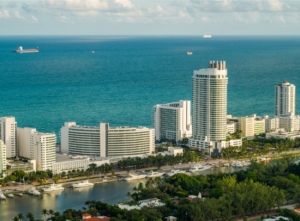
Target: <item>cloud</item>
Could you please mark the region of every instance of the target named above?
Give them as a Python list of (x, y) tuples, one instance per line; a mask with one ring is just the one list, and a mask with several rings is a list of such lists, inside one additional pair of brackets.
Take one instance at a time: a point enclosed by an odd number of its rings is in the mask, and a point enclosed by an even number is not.
[(237, 0), (217, 0), (213, 1), (207, 0), (192, 0), (189, 7), (193, 8), (196, 10), (206, 12), (255, 12), (253, 11), (262, 12), (285, 12), (300, 11), (300, 3), (293, 1), (286, 0), (288, 1), (276, 0), (243, 0), (245, 1)]
[(15, 2), (11, 2), (6, 5), (5, 6), (5, 7), (14, 8), (15, 8), (19, 5)]
[(32, 12), (36, 13), (39, 12), (37, 10), (32, 7), (32, 6), (25, 3), (23, 3), (22, 6), (21, 6), (24, 11), (28, 13), (34, 13)]
[(14, 11), (15, 17), (16, 17), (20, 19), (25, 19), (23, 16), (22, 17), (18, 11)]
[(30, 18), (32, 18), (32, 22), (35, 23), (39, 22), (38, 21), (38, 20), (35, 16), (31, 15), (33, 16)]
[(0, 18), (9, 18), (10, 17), (9, 12), (8, 10), (2, 10), (4, 11), (0, 11)]

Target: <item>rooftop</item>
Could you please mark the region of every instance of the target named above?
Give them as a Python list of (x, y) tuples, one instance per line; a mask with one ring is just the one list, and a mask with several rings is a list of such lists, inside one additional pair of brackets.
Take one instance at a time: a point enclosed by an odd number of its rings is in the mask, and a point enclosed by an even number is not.
[(56, 162), (65, 162), (70, 161), (83, 160), (89, 157), (85, 156), (80, 156), (61, 154), (56, 153)]

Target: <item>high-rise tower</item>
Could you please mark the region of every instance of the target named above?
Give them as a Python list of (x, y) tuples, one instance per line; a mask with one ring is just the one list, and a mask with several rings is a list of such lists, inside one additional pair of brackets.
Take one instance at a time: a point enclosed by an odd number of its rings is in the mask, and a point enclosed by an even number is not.
[(0, 138), (6, 146), (6, 154), (7, 158), (16, 157), (17, 155), (17, 122), (15, 121), (15, 117), (0, 117)]
[(206, 141), (218, 141), (226, 139), (227, 109), (227, 87), (228, 81), (226, 64), (225, 61), (215, 62), (210, 60), (208, 69), (195, 70), (193, 77), (193, 99), (192, 97), (193, 104), (193, 108), (192, 121), (193, 127), (192, 129), (193, 139), (197, 140)]
[(290, 84), (289, 82), (285, 81), (281, 84), (275, 84), (275, 116), (291, 115), (295, 115), (295, 92), (296, 88), (294, 84)]

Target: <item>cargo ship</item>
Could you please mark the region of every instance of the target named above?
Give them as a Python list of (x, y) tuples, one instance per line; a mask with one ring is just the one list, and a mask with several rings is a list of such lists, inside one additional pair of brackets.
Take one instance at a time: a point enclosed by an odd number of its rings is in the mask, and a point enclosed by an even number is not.
[(13, 53), (35, 53), (39, 52), (39, 51), (38, 47), (34, 49), (23, 49), (22, 45), (21, 47), (20, 45), (17, 50), (13, 50)]

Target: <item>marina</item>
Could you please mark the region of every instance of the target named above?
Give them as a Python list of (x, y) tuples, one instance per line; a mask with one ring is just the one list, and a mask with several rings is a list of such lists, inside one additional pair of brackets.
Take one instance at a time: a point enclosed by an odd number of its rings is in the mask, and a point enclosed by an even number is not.
[[(36, 218), (42, 219), (41, 210), (44, 209), (51, 209), (55, 211), (62, 212), (69, 208), (76, 209), (82, 209), (82, 208), (87, 200), (98, 200), (110, 204), (116, 204), (131, 199), (126, 195), (139, 183), (146, 183), (147, 179), (141, 179), (137, 180), (133, 180), (129, 182), (122, 181), (110, 182), (97, 183), (89, 188), (65, 188), (64, 191), (53, 191), (40, 193), (38, 190), (34, 189), (31, 191), (36, 190), (37, 195), (25, 194), (21, 197), (8, 198), (0, 201), (0, 220), (10, 220), (19, 213), (25, 214), (29, 212), (33, 213)], [(193, 172), (193, 175), (203, 174), (204, 175), (221, 172), (232, 172), (246, 169), (246, 167), (241, 168), (235, 167), (212, 167), (210, 170)], [(191, 172), (186, 174), (191, 175)], [(1, 191), (0, 196), (1, 198)]]

